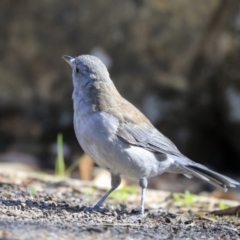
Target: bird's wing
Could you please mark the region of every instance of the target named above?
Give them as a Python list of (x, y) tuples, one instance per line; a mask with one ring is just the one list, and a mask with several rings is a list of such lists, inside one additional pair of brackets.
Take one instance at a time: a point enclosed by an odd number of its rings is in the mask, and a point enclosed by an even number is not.
[(149, 150), (156, 153), (168, 154), (178, 156), (183, 156), (172, 142), (155, 128), (146, 117), (144, 114), (143, 114), (134, 106), (125, 99), (121, 98), (114, 108), (109, 108), (106, 112), (116, 117), (119, 121), (119, 125), (116, 134), (119, 137), (124, 141), (132, 145), (138, 146)]
[(157, 130), (157, 129), (150, 125), (146, 124), (136, 125), (132, 123), (121, 123), (118, 128), (117, 135), (119, 137), (126, 142), (132, 145), (142, 147), (149, 150), (153, 152), (173, 155), (178, 156), (182, 156), (182, 155), (174, 144), (166, 137)]

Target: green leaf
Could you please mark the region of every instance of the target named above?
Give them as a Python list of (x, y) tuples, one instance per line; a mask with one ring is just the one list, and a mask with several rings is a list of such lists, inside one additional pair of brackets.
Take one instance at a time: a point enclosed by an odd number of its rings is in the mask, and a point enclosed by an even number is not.
[(57, 156), (55, 164), (55, 175), (60, 176), (65, 176), (65, 166), (63, 150), (63, 138), (62, 134), (59, 133), (57, 136)]

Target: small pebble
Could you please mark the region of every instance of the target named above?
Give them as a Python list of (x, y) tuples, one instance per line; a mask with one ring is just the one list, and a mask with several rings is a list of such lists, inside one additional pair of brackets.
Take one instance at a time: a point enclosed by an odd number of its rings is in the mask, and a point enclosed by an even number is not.
[(118, 213), (115, 211), (113, 211), (112, 214), (115, 218), (116, 217), (118, 216)]

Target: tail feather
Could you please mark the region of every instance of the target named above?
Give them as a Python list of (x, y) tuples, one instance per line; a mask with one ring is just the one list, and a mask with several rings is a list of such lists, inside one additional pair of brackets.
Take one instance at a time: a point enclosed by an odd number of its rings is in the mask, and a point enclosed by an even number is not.
[(228, 187), (232, 187), (235, 188), (237, 184), (238, 186), (239, 184), (240, 183), (228, 177), (211, 170), (201, 164), (193, 163), (192, 162), (188, 164), (181, 167), (184, 169), (185, 174), (189, 174), (202, 179), (209, 182), (216, 187), (226, 191), (228, 190)]

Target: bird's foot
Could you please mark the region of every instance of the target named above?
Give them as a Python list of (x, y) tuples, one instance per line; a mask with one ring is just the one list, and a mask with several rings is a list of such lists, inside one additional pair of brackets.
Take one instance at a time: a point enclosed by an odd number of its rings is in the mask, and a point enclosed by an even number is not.
[(134, 212), (134, 215), (130, 215), (128, 218), (133, 221), (137, 221), (145, 218), (148, 216), (148, 212), (144, 213), (143, 211), (136, 211), (138, 212)]

